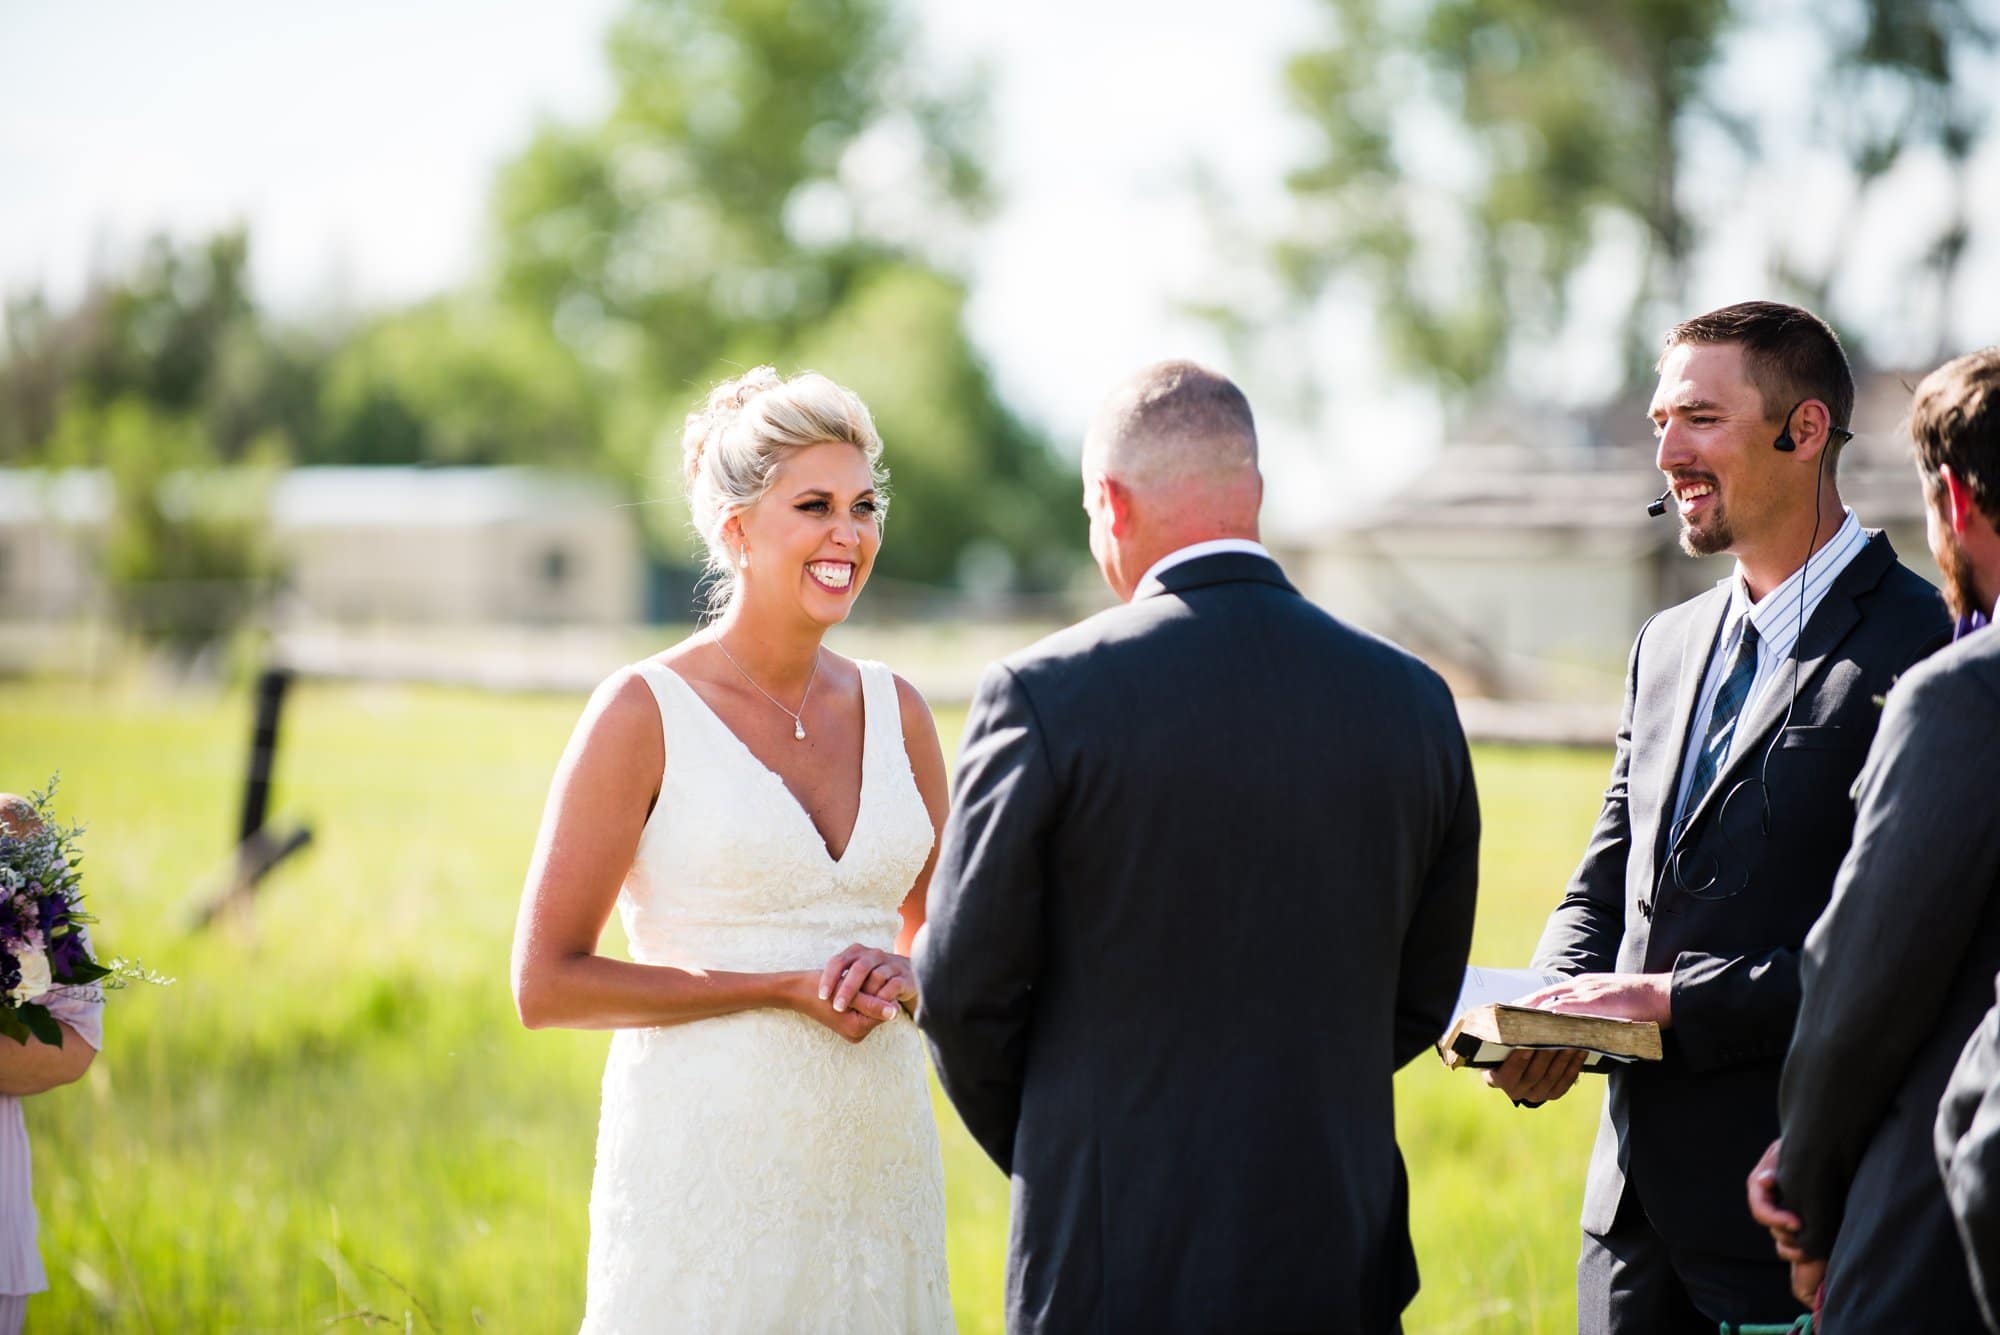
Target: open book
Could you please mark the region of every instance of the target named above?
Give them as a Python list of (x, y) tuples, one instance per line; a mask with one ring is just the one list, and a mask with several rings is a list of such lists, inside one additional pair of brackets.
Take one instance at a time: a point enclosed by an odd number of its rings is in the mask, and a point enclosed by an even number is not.
[(1516, 1048), (1572, 1048), (1589, 1052), (1583, 1070), (1603, 1070), (1610, 1061), (1659, 1060), (1662, 1056), (1660, 1033), (1656, 1023), (1587, 1015), (1560, 1014), (1507, 1003), (1561, 980), (1563, 976), (1531, 970), (1468, 969), (1446, 1033), (1437, 1044), (1446, 1067), (1496, 1067)]

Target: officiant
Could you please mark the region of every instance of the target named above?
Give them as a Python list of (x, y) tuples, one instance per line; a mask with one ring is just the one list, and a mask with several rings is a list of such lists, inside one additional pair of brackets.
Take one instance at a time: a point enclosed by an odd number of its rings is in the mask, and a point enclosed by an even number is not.
[[(1609, 788), (1580, 866), (1550, 918), (1533, 963), (1569, 979), (1528, 999), (1549, 1008), (1656, 1021), (1663, 1031), (1664, 1059), (1612, 1072), (1585, 1193), (1577, 1287), (1581, 1332), (1715, 1331), (1719, 1322), (1788, 1324), (1798, 1312), (1787, 1269), (1743, 1209), (1743, 1175), (1774, 1134), (1778, 1073), (1799, 1007), (1799, 947), (1826, 902), (1851, 831), (1849, 791), (1880, 717), (1874, 698), (1945, 639), (1947, 620), (1937, 593), (1841, 503), (1836, 470), (1855, 396), (1849, 364), (1832, 329), (1802, 308), (1752, 301), (1686, 320), (1666, 336), (1651, 411), (1660, 468), (1688, 555), (1731, 554), (1736, 568), (1711, 591), (1650, 618), (1632, 648)], [(1518, 1054), (1488, 1078), (1519, 1102), (1559, 1098), (1574, 1084), (1581, 1054)]]

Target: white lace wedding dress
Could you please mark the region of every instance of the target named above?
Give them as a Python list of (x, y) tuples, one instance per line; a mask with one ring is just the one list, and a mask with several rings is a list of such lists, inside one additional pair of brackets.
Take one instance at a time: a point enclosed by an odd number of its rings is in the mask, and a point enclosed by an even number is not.
[[(941, 1161), (920, 1036), (906, 1016), (884, 1023), (856, 1046), (802, 1015), (768, 1008), (668, 1027), (618, 1031), (607, 1062), (590, 1218), (586, 1333), (951, 1331)], [(642, 962), (735, 971), (817, 970), (851, 941), (892, 949), (902, 901), (928, 855), (934, 834), (905, 755), (894, 677), (880, 663), (861, 663), (865, 719), (861, 801), (852, 836), (837, 862), (790, 791), (670, 668), (649, 661), (639, 667), (661, 707), (666, 757), (661, 793), (618, 901), (633, 957)]]

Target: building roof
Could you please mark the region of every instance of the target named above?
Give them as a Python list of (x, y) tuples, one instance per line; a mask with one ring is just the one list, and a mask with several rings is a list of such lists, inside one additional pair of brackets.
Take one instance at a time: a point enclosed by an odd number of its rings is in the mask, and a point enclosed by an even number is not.
[[(1326, 531), (1329, 540), (1395, 538), (1401, 541), (1419, 541), (1442, 531), (1454, 534), (1509, 532), (1550, 537), (1592, 539), (1596, 544), (1642, 548), (1674, 541), (1675, 525), (1647, 516), (1646, 507), (1662, 490), (1662, 477), (1654, 468), (1604, 460), (1601, 456), (1568, 454), (1559, 459), (1512, 447), (1464, 446), (1449, 448), (1410, 485), (1364, 513)], [(1885, 467), (1870, 459), (1853, 459), (1839, 473), (1841, 497), (1869, 528), (1921, 520), (1923, 500), (1918, 480), (1911, 466)]]
[(312, 467), (291, 469), (280, 477), (271, 497), (273, 523), (281, 527), (381, 525), (395, 527), (472, 526), (582, 512), (609, 514), (620, 506), (621, 496), (610, 484), (598, 479), (556, 474), (523, 467)]

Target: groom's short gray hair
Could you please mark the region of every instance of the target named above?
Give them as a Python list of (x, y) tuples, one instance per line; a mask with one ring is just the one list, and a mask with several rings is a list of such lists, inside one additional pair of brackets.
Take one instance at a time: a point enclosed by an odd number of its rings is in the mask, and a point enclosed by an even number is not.
[(1086, 458), (1093, 467), (1125, 483), (1144, 485), (1256, 470), (1258, 451), (1255, 424), (1247, 396), (1227, 377), (1189, 360), (1169, 360), (1145, 368), (1112, 393), (1099, 412), (1086, 442)]

